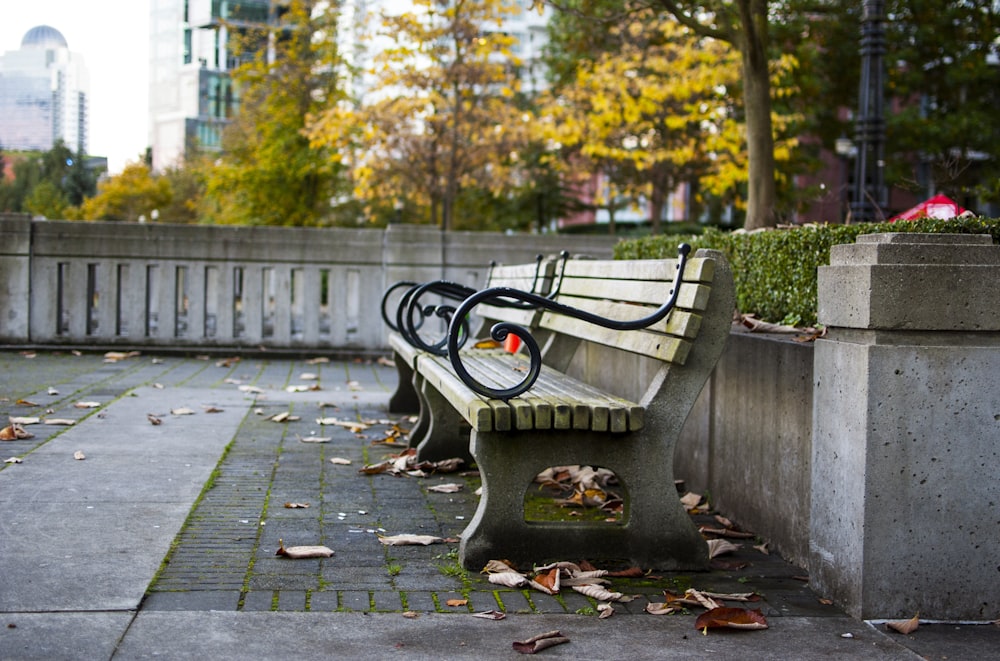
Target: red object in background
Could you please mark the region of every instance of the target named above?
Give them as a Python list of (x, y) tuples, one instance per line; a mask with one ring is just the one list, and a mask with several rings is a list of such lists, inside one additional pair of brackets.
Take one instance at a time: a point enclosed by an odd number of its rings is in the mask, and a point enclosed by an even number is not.
[(895, 222), (899, 220), (911, 220), (926, 217), (945, 219), (953, 218), (960, 215), (966, 211), (966, 210), (945, 195), (939, 194), (889, 219), (889, 222)]
[(520, 344), (520, 338), (516, 335), (510, 332), (505, 339), (504, 344), (505, 350), (511, 353), (515, 353), (518, 351)]

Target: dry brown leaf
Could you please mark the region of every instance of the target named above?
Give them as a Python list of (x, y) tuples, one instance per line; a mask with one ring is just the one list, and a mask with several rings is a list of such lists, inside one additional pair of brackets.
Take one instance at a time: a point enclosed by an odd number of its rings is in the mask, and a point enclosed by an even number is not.
[(908, 620), (898, 620), (886, 622), (886, 627), (891, 630), (902, 634), (907, 635), (917, 630), (919, 625), (919, 613), (918, 613)]
[(612, 605), (608, 603), (602, 603), (597, 605), (597, 609), (599, 613), (599, 619), (607, 619), (614, 615), (615, 611)]
[(512, 645), (514, 650), (523, 654), (533, 654), (553, 646), (569, 642), (568, 638), (563, 636), (560, 631), (550, 631), (531, 638), (524, 641), (515, 641)]
[(660, 602), (656, 603), (650, 602), (645, 607), (645, 612), (655, 615), (665, 615), (677, 613), (684, 609), (680, 603), (666, 603)]
[(741, 546), (732, 543), (724, 539), (714, 539), (707, 542), (709, 549), (709, 557), (714, 558), (722, 554), (733, 552), (739, 550)]
[(502, 571), (489, 574), (488, 579), (490, 583), (506, 587), (515, 588), (521, 587), (529, 583), (528, 579), (520, 573), (513, 571)]
[(205, 413), (209, 414), (220, 413), (224, 412), (224, 410), (218, 407), (210, 405), (203, 405), (203, 409)]
[(299, 416), (295, 416), (287, 412), (281, 412), (270, 417), (269, 420), (278, 423), (290, 422), (299, 420), (301, 418)]
[(411, 545), (427, 545), (439, 543), (445, 543), (447, 539), (429, 535), (405, 534), (392, 536), (379, 536), (378, 539), (384, 545), (390, 546)]
[(39, 406), (38, 404), (24, 399), (18, 399), (15, 403), (16, 406), (20, 406), (35, 407)]
[(768, 543), (766, 542), (759, 545), (754, 545), (753, 548), (761, 553), (765, 555), (769, 555)]
[(0, 441), (26, 440), (35, 437), (32, 433), (25, 431), (21, 425), (16, 423), (12, 423), (0, 430)]
[(158, 425), (162, 424), (162, 420), (158, 417), (152, 414), (147, 414), (147, 418), (150, 423), (154, 426), (158, 426)]
[(76, 460), (81, 461), (86, 459), (86, 457), (83, 451), (79, 450), (78, 450), (74, 452), (73, 458)]
[(300, 546), (284, 547), (283, 539), (279, 539), (279, 547), (275, 555), (286, 557), (293, 559), (316, 558), (330, 557), (334, 555), (334, 552), (326, 546)]
[(103, 355), (105, 362), (115, 362), (142, 355), (139, 351), (122, 352), (110, 351)]
[(503, 612), (495, 610), (482, 611), (484, 612), (473, 613), (472, 616), (477, 618), (490, 620), (497, 621), (505, 619), (506, 615)]
[(447, 607), (457, 607), (466, 606), (468, 603), (468, 599), (449, 599), (445, 601)]
[(702, 613), (696, 620), (695, 628), (707, 635), (707, 630), (711, 628), (728, 628), (748, 630), (756, 630), (769, 628), (767, 622), (760, 609), (749, 610), (741, 608), (719, 607)]
[(284, 504), (284, 508), (293, 509), (304, 509), (310, 507), (310, 503), (286, 502)]
[(455, 483), (447, 483), (428, 487), (427, 491), (438, 493), (455, 493), (462, 490), (463, 485)]
[(697, 590), (689, 589), (685, 593), (686, 597), (695, 601), (700, 605), (708, 610), (717, 609), (723, 605), (719, 603), (716, 600)]
[(551, 594), (557, 594), (560, 590), (560, 576), (561, 572), (558, 568), (554, 568), (548, 571), (540, 573), (535, 576), (532, 582), (542, 588), (542, 591)]
[(690, 492), (680, 498), (681, 503), (688, 510), (696, 508), (701, 503), (702, 495)]
[(480, 573), (498, 573), (514, 571), (516, 572), (516, 568), (508, 561), (504, 560), (489, 560)]
[(622, 599), (623, 594), (619, 592), (612, 592), (599, 585), (590, 584), (581, 586), (572, 586), (572, 589), (594, 599), (601, 601), (617, 601)]
[(417, 612), (413, 611), (406, 611), (402, 613), (402, 617), (409, 619), (415, 619), (419, 617), (421, 615)]

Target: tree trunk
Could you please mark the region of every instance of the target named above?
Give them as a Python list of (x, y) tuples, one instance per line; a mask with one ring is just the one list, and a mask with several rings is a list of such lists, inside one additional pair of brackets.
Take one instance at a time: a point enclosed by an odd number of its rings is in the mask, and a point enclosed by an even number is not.
[(738, 0), (742, 26), (740, 33), (741, 42), (738, 46), (741, 54), (744, 88), (744, 108), (746, 124), (748, 157), (748, 192), (745, 228), (749, 230), (776, 226), (775, 212), (776, 196), (773, 129), (771, 115), (770, 83), (767, 54), (767, 0)]

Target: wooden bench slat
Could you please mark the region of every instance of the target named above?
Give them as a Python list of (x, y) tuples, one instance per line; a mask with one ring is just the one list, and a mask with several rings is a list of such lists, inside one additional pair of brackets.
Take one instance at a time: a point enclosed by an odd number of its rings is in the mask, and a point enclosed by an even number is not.
[[(610, 319), (625, 320), (640, 318), (655, 311), (657, 307), (618, 303), (612, 301), (566, 296), (562, 296), (560, 302), (575, 308)], [(646, 330), (655, 332), (659, 332), (683, 338), (693, 339), (697, 334), (701, 321), (701, 315), (688, 310), (674, 308), (663, 321), (648, 326)]]
[[(676, 260), (642, 260), (632, 261), (610, 260), (568, 260), (564, 276), (616, 280), (626, 279), (666, 281), (672, 283), (676, 272)], [(715, 266), (714, 260), (702, 258), (690, 258), (686, 266), (683, 281), (698, 282), (711, 282), (714, 276)]]
[[(560, 303), (564, 298), (571, 297), (601, 299), (620, 302), (650, 305), (657, 308), (669, 299), (671, 287), (670, 283), (631, 280), (619, 281), (602, 281), (591, 279), (566, 278), (560, 290)], [(683, 283), (675, 307), (688, 310), (700, 311), (706, 308), (710, 286), (705, 284)], [(642, 316), (633, 313), (624, 318), (630, 319)]]

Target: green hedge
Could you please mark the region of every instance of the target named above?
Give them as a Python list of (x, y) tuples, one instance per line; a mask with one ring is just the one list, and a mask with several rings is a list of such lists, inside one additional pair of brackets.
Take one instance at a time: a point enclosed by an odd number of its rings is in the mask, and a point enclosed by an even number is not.
[(615, 259), (655, 259), (675, 257), (677, 245), (687, 242), (695, 249), (706, 248), (719, 250), (725, 254), (733, 267), (738, 307), (741, 312), (754, 314), (764, 320), (795, 325), (810, 326), (817, 323), (817, 267), (829, 264), (830, 246), (837, 244), (854, 243), (858, 235), (871, 233), (902, 232), (990, 234), (995, 244), (1000, 242), (1000, 219), (987, 219), (971, 217), (946, 220), (927, 218), (903, 222), (842, 225), (812, 225), (750, 233), (727, 233), (710, 227), (701, 235), (658, 235), (620, 242), (615, 248)]

